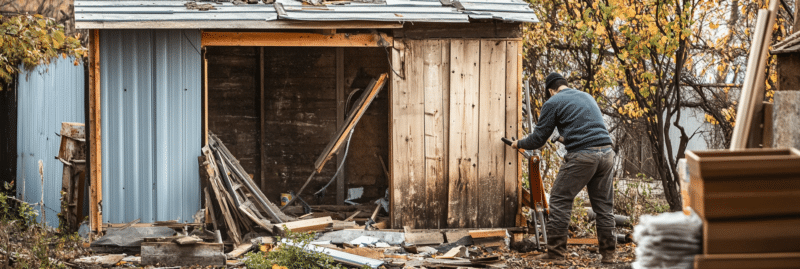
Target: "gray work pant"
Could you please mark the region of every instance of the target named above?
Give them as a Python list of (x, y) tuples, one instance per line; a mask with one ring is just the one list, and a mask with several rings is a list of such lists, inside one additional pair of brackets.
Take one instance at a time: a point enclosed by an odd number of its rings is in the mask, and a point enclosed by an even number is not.
[(564, 162), (559, 171), (550, 193), (549, 206), (550, 210), (548, 228), (552, 228), (553, 230), (566, 233), (568, 229), (574, 198), (586, 185), (592, 208), (597, 215), (596, 228), (611, 228), (615, 227), (613, 212), (613, 162), (614, 152), (609, 148), (603, 149), (589, 149), (565, 154)]

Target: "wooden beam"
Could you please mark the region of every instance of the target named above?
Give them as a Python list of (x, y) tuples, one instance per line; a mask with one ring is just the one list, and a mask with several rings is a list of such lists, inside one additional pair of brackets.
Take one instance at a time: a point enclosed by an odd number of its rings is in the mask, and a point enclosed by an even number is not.
[(90, 167), (90, 176), (91, 180), (90, 184), (90, 228), (97, 232), (102, 232), (102, 215), (99, 206), (102, 201), (102, 147), (101, 125), (100, 84), (99, 39), (100, 37), (99, 30), (92, 30), (90, 35), (89, 50), (90, 87), (89, 88), (89, 119), (90, 123), (89, 140), (91, 150), (90, 155), (91, 162)]
[(393, 38), (383, 33), (373, 34), (362, 34), (340, 33), (330, 35), (326, 35), (317, 33), (298, 33), (276, 32), (203, 32), (201, 43), (203, 47), (208, 46), (277, 46), (308, 47), (391, 47)]
[(568, 238), (567, 243), (570, 245), (598, 245), (598, 239), (596, 238)]
[(276, 230), (274, 234), (281, 234), (285, 233), (285, 229), (294, 232), (304, 232), (324, 230), (326, 228), (333, 226), (333, 222), (332, 217), (329, 216), (325, 217), (311, 219), (283, 223), (275, 226)]
[[(336, 89), (337, 111), (337, 127), (340, 128), (345, 124), (346, 96), (345, 98), (344, 57), (344, 48), (339, 46), (336, 50)], [(336, 199), (338, 205), (344, 205), (345, 195), (345, 175), (346, 169), (342, 170), (337, 178)], [(337, 166), (344, 161), (344, 154), (337, 154)]]
[(266, 85), (265, 76), (265, 58), (264, 49), (262, 46), (259, 50), (259, 71), (260, 81), (260, 100), (259, 104), (260, 110), (259, 116), (260, 134), (259, 144), (260, 146), (260, 151), (259, 155), (260, 165), (259, 169), (260, 173), (261, 190), (263, 191), (267, 190), (267, 181), (266, 170), (265, 168), (267, 164), (266, 151), (266, 124), (265, 122), (266, 118), (265, 83)]
[[(522, 105), (523, 96), (522, 98), (523, 80), (523, 67), (522, 65), (524, 56), (523, 53), (523, 43), (519, 42), (517, 46), (517, 84), (518, 89), (517, 98), (517, 138), (522, 139), (523, 135), (523, 131), (521, 122), (523, 118), (522, 113)], [(516, 180), (517, 186), (517, 217), (515, 226), (521, 227), (522, 226), (526, 226), (526, 218), (523, 214), (522, 207), (522, 194), (523, 190), (522, 181), (523, 180), (522, 173), (523, 158), (517, 156), (517, 176)], [(528, 95), (527, 91), (525, 95)]]
[(478, 238), (502, 237), (507, 237), (508, 233), (505, 229), (494, 229), (490, 230), (473, 230), (469, 231), (469, 234), (473, 239)]
[(203, 131), (201, 140), (202, 142), (202, 146), (208, 146), (208, 129), (209, 131), (208, 119), (208, 62), (205, 55), (206, 51), (203, 47), (202, 53), (202, 58), (203, 64), (202, 69), (203, 97), (202, 103), (203, 101), (203, 109), (202, 113), (203, 119), (203, 127), (202, 125)]
[(402, 23), (392, 22), (343, 21), (337, 22), (329, 21), (323, 22), (313, 21), (217, 21), (206, 20), (202, 21), (128, 21), (106, 22), (76, 22), (76, 29), (272, 29), (276, 30), (299, 29), (395, 29), (404, 27)]
[(346, 121), (348, 124), (342, 128), (340, 128), (336, 135), (337, 139), (331, 141), (326, 147), (315, 163), (315, 169), (319, 172), (321, 171), (325, 163), (332, 157), (332, 153), (336, 152), (342, 144), (347, 136), (364, 114), (369, 106), (385, 83), (388, 75), (384, 73), (376, 80), (374, 80), (374, 83), (368, 94), (363, 94), (364, 99), (355, 104), (358, 110), (349, 115)]

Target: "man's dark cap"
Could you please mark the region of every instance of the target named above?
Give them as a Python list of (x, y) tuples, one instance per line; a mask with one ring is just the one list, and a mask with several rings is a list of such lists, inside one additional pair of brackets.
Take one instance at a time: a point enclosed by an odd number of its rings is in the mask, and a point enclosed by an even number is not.
[(548, 100), (551, 96), (550, 95), (549, 89), (551, 89), (552, 88), (554, 83), (559, 80), (565, 80), (563, 76), (561, 74), (554, 72), (552, 72), (546, 77), (545, 82), (545, 96)]

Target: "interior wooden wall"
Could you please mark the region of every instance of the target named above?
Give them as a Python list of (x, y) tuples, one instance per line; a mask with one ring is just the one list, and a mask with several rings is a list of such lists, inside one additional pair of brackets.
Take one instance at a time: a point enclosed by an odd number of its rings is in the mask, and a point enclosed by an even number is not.
[[(253, 175), (267, 197), (277, 204), (281, 193), (299, 190), (314, 168), (314, 162), (337, 131), (337, 48), (307, 47), (264, 47), (264, 116), (260, 115), (260, 47), (208, 47), (209, 129), (220, 137), (249, 174)], [(376, 99), (355, 128), (345, 169), (345, 188), (364, 187), (364, 197), (356, 202), (367, 202), (384, 196), (388, 182), (377, 155), (388, 161), (388, 86)], [(388, 71), (388, 58), (383, 48), (342, 48), (344, 97), (354, 88), (365, 88), (370, 79)], [(335, 182), (329, 186), (323, 198), (318, 200), (311, 195), (324, 186), (334, 174), (338, 163), (333, 159), (314, 177), (302, 196), (309, 204), (337, 204), (337, 186)], [(265, 126), (263, 153), (261, 149), (261, 119)], [(358, 92), (351, 103), (359, 96)]]
[(413, 228), (476, 227), (511, 227), (516, 225), (518, 202), (520, 164), (518, 154), (501, 142), (500, 137), (519, 137), (518, 121), (520, 113), (519, 99), (521, 84), (521, 41), (505, 39), (428, 39), (422, 40), (396, 39), (392, 57), (392, 65), (399, 74), (392, 74), (391, 105), (391, 146), (392, 226), (398, 228), (409, 226)]

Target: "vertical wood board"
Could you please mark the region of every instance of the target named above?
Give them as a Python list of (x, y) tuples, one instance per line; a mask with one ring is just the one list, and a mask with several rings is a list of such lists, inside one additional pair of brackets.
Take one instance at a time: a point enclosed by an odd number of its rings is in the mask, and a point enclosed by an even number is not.
[[(518, 48), (520, 43), (517, 41), (506, 41), (504, 45), (506, 46), (506, 59), (505, 63), (506, 67), (505, 96), (505, 137), (516, 137), (519, 139), (517, 127), (519, 122), (520, 115), (518, 109), (520, 108), (518, 95), (521, 89), (519, 81), (518, 56)], [(516, 223), (515, 219), (518, 205), (517, 189), (518, 167), (518, 155), (517, 150), (505, 145), (504, 180), (504, 200), (503, 204), (504, 214), (504, 227), (514, 227)]]
[(443, 106), (442, 64), (442, 50), (441, 43), (437, 40), (426, 40), (418, 42), (422, 53), (423, 69), (422, 73), (425, 107), (424, 118), (425, 150), (425, 192), (427, 197), (424, 218), (426, 228), (442, 228), (445, 223), (440, 223), (438, 217), (443, 213), (442, 208), (447, 200), (442, 201), (439, 189), (441, 189), (446, 181), (443, 170), (445, 157), (444, 149)]
[(90, 192), (90, 225), (91, 229), (98, 232), (102, 231), (102, 214), (99, 207), (102, 200), (102, 157), (101, 124), (100, 97), (100, 65), (99, 61), (100, 55), (99, 48), (100, 46), (99, 41), (100, 39), (99, 30), (92, 30), (90, 44), (90, 92), (89, 96), (90, 138), (90, 161), (91, 159), (90, 170), (91, 185)]
[(478, 146), (478, 113), (479, 74), (480, 40), (451, 40), (450, 45), (450, 95), (449, 120), (448, 187), (448, 208), (447, 217), (448, 227), (477, 227), (477, 205), (478, 188), (477, 184)]
[(505, 133), (505, 68), (505, 41), (481, 40), (480, 73), (480, 90), (479, 143), (478, 185), (480, 189), (480, 193), (478, 197), (478, 227), (499, 227), (502, 223), (503, 207), (504, 175), (505, 146), (500, 139)]

